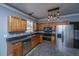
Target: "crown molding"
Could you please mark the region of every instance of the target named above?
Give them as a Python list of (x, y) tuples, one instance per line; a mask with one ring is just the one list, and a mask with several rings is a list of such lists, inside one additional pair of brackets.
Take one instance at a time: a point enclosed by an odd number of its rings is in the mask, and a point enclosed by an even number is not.
[[(61, 18), (64, 17), (70, 17), (79, 15), (79, 13), (76, 13), (72, 14), (60, 16)], [(38, 20), (48, 19), (49, 18), (42, 18)], [(54, 18), (56, 18), (55, 16)]]
[(76, 13), (72, 14), (61, 16), (59, 17), (66, 17), (75, 16), (79, 15), (79, 13)]

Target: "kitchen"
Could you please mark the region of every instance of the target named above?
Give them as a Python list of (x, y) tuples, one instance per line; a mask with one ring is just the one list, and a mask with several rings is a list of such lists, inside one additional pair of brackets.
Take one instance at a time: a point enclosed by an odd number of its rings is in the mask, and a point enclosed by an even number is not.
[[(27, 3), (22, 4), (18, 3), (20, 4), (13, 4), (9, 3), (11, 4), (0, 4), (1, 5), (0, 7), (0, 11), (1, 15), (0, 13), (1, 18), (0, 18), (1, 20), (0, 21), (1, 25), (0, 25), (2, 28), (0, 30), (1, 31), (0, 35), (1, 39), (0, 44), (1, 45), (0, 48), (0, 53), (1, 51), (0, 55), (7, 56), (70, 56), (75, 55), (75, 56), (79, 55), (79, 48), (78, 31), (78, 27), (79, 23), (78, 25), (79, 19), (78, 21), (79, 17), (77, 16), (79, 16), (78, 12), (79, 12), (78, 8), (79, 4), (63, 4), (65, 3), (57, 4), (52, 3), (50, 4), (30, 4), (32, 3), (28, 4)], [(62, 13), (61, 15), (63, 16), (58, 15), (53, 18), (49, 17), (52, 15), (50, 15), (51, 13), (50, 12), (52, 7), (53, 8), (52, 10), (56, 10), (56, 8), (58, 12), (59, 11), (59, 7), (56, 6), (60, 6), (60, 9)], [(32, 10), (29, 11), (30, 7), (34, 7), (32, 13), (30, 13)], [(34, 13), (37, 11), (39, 13), (36, 13), (37, 17), (33, 15), (35, 14)], [(49, 11), (45, 11), (48, 13), (46, 13), (43, 11), (46, 10), (45, 9)], [(23, 8), (23, 6), (28, 6), (25, 8)], [(43, 14), (42, 16), (42, 12), (44, 12), (44, 16)], [(26, 12), (24, 11), (28, 11), (28, 13)], [(30, 6), (29, 8), (27, 7)], [(70, 10), (73, 9), (72, 11)], [(40, 17), (39, 15), (40, 12)], [(49, 6), (50, 8), (48, 8)], [(68, 9), (69, 7), (69, 11)], [(39, 10), (43, 10), (41, 11)], [(35, 9), (36, 8), (38, 9)]]

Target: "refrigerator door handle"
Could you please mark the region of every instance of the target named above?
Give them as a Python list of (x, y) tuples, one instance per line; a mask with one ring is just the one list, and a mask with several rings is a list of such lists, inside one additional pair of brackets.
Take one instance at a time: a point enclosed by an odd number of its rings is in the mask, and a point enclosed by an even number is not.
[(64, 41), (64, 32), (62, 30), (62, 44)]

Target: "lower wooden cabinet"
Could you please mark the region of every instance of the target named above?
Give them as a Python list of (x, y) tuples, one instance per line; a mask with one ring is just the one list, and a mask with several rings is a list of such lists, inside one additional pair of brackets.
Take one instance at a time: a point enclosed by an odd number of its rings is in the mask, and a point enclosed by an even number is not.
[(34, 37), (31, 39), (31, 48), (33, 48), (37, 46), (38, 44), (43, 42), (42, 37), (43, 36), (38, 35)]
[[(9, 55), (14, 56), (23, 56), (23, 42), (17, 42), (15, 43), (11, 43), (10, 47), (10, 51), (11, 50)], [(33, 48), (35, 47), (39, 44), (43, 42), (43, 36), (41, 35), (37, 35), (31, 38), (31, 42), (28, 44), (32, 44), (30, 45), (32, 49)]]
[(43, 35), (40, 35), (40, 42), (41, 44), (44, 40), (43, 39)]
[(57, 43), (56, 42), (55, 36), (52, 36), (51, 39), (51, 43), (53, 44)]
[(34, 36), (36, 37), (31, 38), (31, 48), (33, 48), (37, 46), (40, 42), (39, 36)]
[(18, 43), (13, 43), (12, 46), (12, 53), (11, 51), (12, 56), (22, 56), (23, 54), (22, 43), (23, 42), (16, 42)]

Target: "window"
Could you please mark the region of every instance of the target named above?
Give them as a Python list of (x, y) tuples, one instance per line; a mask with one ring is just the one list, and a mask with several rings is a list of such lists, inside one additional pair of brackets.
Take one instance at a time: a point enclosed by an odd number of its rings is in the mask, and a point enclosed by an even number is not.
[(27, 32), (29, 32), (33, 31), (33, 21), (27, 21)]

